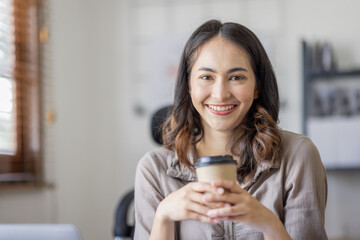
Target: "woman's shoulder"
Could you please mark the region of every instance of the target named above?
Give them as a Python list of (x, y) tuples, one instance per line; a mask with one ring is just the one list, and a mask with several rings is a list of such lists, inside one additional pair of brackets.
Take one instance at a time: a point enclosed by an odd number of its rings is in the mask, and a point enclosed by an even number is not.
[(296, 133), (284, 130), (281, 130), (281, 139), (283, 148), (294, 150), (305, 150), (311, 148), (315, 148), (316, 150), (316, 147), (311, 140), (311, 139), (306, 136)]
[(147, 169), (158, 170), (162, 169), (163, 170), (168, 168), (172, 163), (172, 162), (176, 155), (174, 151), (169, 150), (163, 147), (162, 147), (155, 149), (146, 153), (141, 159), (138, 164), (138, 169)]
[(288, 165), (294, 165), (303, 164), (306, 162), (312, 164), (310, 165), (317, 164), (321, 164), (320, 156), (317, 148), (311, 140), (311, 139), (306, 136), (292, 132), (281, 130), (282, 137), (282, 141), (280, 149), (280, 154), (282, 158), (282, 162), (287, 162)]

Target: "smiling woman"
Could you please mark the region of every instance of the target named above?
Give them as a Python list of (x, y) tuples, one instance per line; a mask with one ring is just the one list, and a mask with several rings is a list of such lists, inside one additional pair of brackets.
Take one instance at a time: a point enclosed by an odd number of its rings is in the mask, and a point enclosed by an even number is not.
[[(216, 29), (211, 29), (215, 25), (208, 24), (194, 32), (184, 50), (180, 65), (176, 88), (173, 115), (164, 126), (171, 124), (171, 128), (164, 127), (164, 145), (169, 149), (176, 149), (180, 162), (191, 169), (193, 167), (188, 158), (188, 151), (192, 144), (199, 143), (197, 155), (202, 156), (201, 141), (204, 136), (204, 129), (210, 122), (214, 124), (219, 123), (219, 120), (226, 120), (227, 128), (232, 130), (226, 148), (231, 148), (232, 155), (241, 162), (238, 170), (240, 179), (252, 173), (256, 168), (257, 163), (256, 156), (269, 161), (273, 161), (277, 149), (281, 142), (280, 133), (277, 126), (279, 107), (279, 99), (276, 79), (271, 64), (263, 47), (257, 37), (245, 27), (239, 28), (237, 24), (227, 23), (222, 28), (220, 33)], [(215, 154), (214, 149), (222, 153), (225, 146), (216, 145), (202, 151), (204, 155)], [(216, 110), (229, 105), (234, 110), (222, 111)], [(209, 97), (202, 103), (204, 97)], [(216, 115), (210, 115), (209, 111), (213, 113)], [(209, 135), (214, 131), (208, 131)], [(256, 146), (264, 146), (260, 148)]]
[[(146, 154), (138, 164), (135, 183), (135, 239), (249, 239), (253, 240), (268, 239), (327, 239), (324, 227), (324, 217), (327, 193), (326, 176), (318, 151), (311, 141), (306, 137), (278, 129), (279, 99), (276, 78), (267, 55), (258, 38), (247, 27), (234, 23), (222, 23), (216, 20), (212, 20), (205, 23), (194, 32), (188, 41), (182, 54), (175, 90), (174, 105), (170, 116), (163, 128), (164, 147)], [(222, 179), (210, 182), (198, 182), (194, 167), (196, 159), (208, 156), (218, 156), (229, 155), (237, 162), (237, 181)]]

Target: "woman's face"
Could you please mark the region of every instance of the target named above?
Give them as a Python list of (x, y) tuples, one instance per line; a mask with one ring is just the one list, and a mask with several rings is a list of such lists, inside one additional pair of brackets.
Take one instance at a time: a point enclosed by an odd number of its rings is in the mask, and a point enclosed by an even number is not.
[(205, 132), (210, 130), (223, 131), (231, 131), (243, 121), (253, 102), (253, 100), (257, 98), (258, 92), (256, 88), (256, 80), (250, 63), (248, 54), (245, 51), (234, 44), (220, 37), (216, 37), (200, 47), (200, 53), (191, 70), (189, 85), (191, 99), (194, 106), (200, 115)]

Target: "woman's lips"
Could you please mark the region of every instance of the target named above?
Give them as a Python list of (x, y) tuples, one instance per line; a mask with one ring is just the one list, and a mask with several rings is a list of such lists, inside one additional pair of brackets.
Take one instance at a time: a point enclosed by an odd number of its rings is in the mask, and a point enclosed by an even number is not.
[(217, 115), (225, 115), (229, 114), (235, 110), (237, 106), (238, 105), (232, 104), (221, 105), (211, 104), (206, 104), (206, 105), (211, 112)]

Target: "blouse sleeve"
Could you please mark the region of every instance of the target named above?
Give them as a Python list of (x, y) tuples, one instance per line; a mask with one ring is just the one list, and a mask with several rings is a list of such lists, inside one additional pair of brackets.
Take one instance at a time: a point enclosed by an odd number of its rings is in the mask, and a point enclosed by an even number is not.
[(160, 184), (158, 178), (159, 180), (159, 172), (158, 167), (160, 167), (156, 165), (156, 160), (151, 154), (147, 154), (142, 158), (137, 167), (135, 179), (135, 195), (134, 199), (135, 213), (135, 230), (134, 239), (149, 239), (150, 234), (156, 209), (159, 204), (164, 198), (159, 188)]
[(292, 156), (292, 160), (289, 160), (286, 170), (284, 213), (284, 221), (285, 227), (292, 238), (301, 240), (304, 239), (327, 239), (326, 232), (324, 226), (325, 210), (327, 198), (327, 184), (326, 173), (318, 151), (314, 144), (308, 139), (308, 138), (304, 137), (294, 147), (294, 151)]

